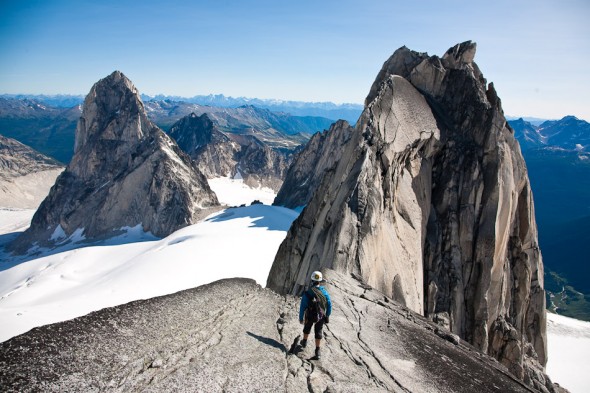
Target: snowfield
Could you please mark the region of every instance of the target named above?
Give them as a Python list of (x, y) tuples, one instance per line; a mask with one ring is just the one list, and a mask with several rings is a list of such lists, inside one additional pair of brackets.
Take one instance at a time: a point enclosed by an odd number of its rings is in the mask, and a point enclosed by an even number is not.
[[(0, 343), (35, 327), (70, 319), (107, 307), (123, 304), (131, 301), (169, 294), (224, 278), (248, 276), (264, 286), (276, 252), (298, 212), (286, 208), (263, 205), (254, 205), (240, 208), (231, 208), (215, 213), (199, 223), (182, 229), (163, 239), (158, 239), (138, 228), (128, 228), (123, 235), (83, 248), (74, 241), (34, 259), (14, 258), (0, 252)], [(553, 380), (574, 393), (588, 392), (590, 381), (588, 355), (590, 351), (590, 323), (548, 313), (548, 345), (549, 361), (546, 370)], [(269, 204), (274, 198), (273, 190), (248, 188), (241, 180), (223, 178), (210, 181), (212, 189), (217, 193), (220, 202), (230, 205), (250, 204), (255, 198)], [(0, 247), (26, 228), (34, 210), (0, 209)]]
[[(110, 245), (108, 241), (96, 245), (63, 252), (25, 262), (0, 272), (0, 342), (38, 326), (70, 319), (107, 307), (123, 304), (131, 301), (169, 294), (229, 277), (246, 277), (254, 279), (264, 287), (276, 252), (297, 213), (289, 209), (264, 205), (255, 205), (246, 207), (229, 209), (216, 213), (199, 223), (182, 229), (161, 240), (132, 242), (145, 234), (137, 233), (128, 237), (129, 244)], [(121, 241), (120, 236), (110, 242)]]
[[(163, 239), (158, 239), (138, 228), (128, 228), (125, 234), (90, 246), (82, 247), (74, 241), (64, 245), (61, 250), (45, 251), (44, 255), (28, 260), (0, 253), (0, 342), (25, 332), (34, 327), (75, 318), (103, 308), (123, 304), (131, 301), (169, 294), (229, 277), (250, 277), (264, 287), (277, 250), (298, 213), (290, 209), (265, 205), (254, 205), (240, 208), (230, 208), (213, 214), (197, 224), (184, 228)], [(234, 180), (223, 185), (228, 195), (219, 194), (222, 201), (232, 200), (241, 203), (249, 203), (254, 199), (268, 200), (268, 190), (244, 190), (243, 183)], [(0, 237), (8, 240), (16, 237), (12, 232), (24, 230), (23, 223), (32, 217), (32, 210), (0, 210), (2, 221), (0, 228), (7, 234)]]
[(34, 209), (29, 209), (7, 208), (0, 207), (0, 236), (10, 236), (9, 234), (22, 232), (28, 228), (35, 211)]
[(233, 179), (227, 177), (223, 178), (208, 179), (208, 181), (211, 188), (217, 195), (220, 203), (230, 206), (239, 206), (246, 203), (248, 205), (255, 200), (258, 200), (265, 204), (270, 205), (273, 203), (276, 194), (272, 189), (263, 187), (254, 189), (247, 186), (241, 178)]

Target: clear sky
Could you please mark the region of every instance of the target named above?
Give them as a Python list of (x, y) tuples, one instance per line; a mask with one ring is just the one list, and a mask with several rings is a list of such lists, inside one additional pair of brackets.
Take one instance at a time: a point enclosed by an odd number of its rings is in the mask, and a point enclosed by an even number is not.
[(468, 40), (477, 41), (478, 51), (475, 59), (489, 82), (494, 82), (506, 114), (547, 118), (558, 118), (570, 114), (590, 121), (590, 1), (586, 0), (407, 1), (387, 0), (259, 0), (161, 1), (95, 0), (61, 1), (0, 0), (0, 93), (69, 94), (86, 94), (94, 82), (117, 69), (125, 73), (142, 93), (190, 96), (206, 94), (299, 100), (362, 103), (381, 65), (400, 46), (441, 56), (453, 44)]

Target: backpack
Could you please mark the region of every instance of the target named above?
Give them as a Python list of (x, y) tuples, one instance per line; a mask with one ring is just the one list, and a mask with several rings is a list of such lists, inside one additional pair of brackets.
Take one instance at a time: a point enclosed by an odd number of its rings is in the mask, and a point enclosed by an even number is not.
[(325, 296), (319, 288), (313, 287), (305, 294), (309, 297), (309, 302), (308, 306), (306, 310), (306, 320), (309, 322), (316, 323), (320, 321), (325, 315), (327, 307), (327, 300)]

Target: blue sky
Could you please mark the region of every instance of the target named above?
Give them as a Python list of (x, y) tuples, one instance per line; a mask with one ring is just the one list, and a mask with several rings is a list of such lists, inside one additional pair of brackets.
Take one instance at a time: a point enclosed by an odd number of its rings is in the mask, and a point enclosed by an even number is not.
[(381, 65), (400, 46), (441, 56), (452, 45), (467, 40), (478, 42), (476, 60), (488, 81), (494, 82), (506, 114), (556, 119), (571, 114), (590, 121), (590, 2), (585, 0), (537, 1), (408, 1), (314, 0), (283, 1), (277, 0), (145, 1), (58, 1), (0, 0), (0, 93), (86, 94), (94, 82), (117, 69), (125, 73), (143, 93), (188, 96), (207, 94), (300, 100), (362, 103)]

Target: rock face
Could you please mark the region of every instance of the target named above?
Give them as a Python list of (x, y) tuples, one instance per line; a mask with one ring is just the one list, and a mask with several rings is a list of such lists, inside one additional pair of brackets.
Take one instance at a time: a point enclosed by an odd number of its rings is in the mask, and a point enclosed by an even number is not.
[(289, 149), (273, 148), (253, 135), (236, 134), (222, 131), (207, 113), (197, 116), (194, 112), (174, 124), (169, 131), (169, 135), (176, 140), (180, 148), (192, 157), (201, 171), (207, 178), (222, 177), (242, 177), (245, 183), (252, 187), (266, 187), (278, 190), (281, 186), (293, 152)]
[(207, 178), (211, 178), (219, 176), (232, 176), (235, 172), (236, 161), (234, 156), (239, 149), (238, 143), (232, 143), (231, 139), (223, 133), (216, 127), (207, 114), (199, 116), (191, 112), (191, 114), (181, 119), (172, 126), (168, 134), (177, 142), (178, 146), (194, 160), (199, 169)]
[[(332, 318), (325, 327), (321, 361), (312, 361), (313, 345), (302, 351), (292, 344), (301, 333), (301, 326), (298, 322), (298, 299), (290, 296), (285, 298), (244, 279), (225, 280), (160, 298), (139, 301), (93, 313), (77, 319), (38, 328), (0, 344), (0, 384), (6, 392), (56, 391), (157, 392), (188, 391), (219, 392), (332, 392), (520, 392), (532, 391), (508, 373), (506, 368), (424, 318), (393, 302), (381, 293), (351, 278), (329, 271), (324, 271), (330, 282), (328, 286), (334, 305)], [(548, 379), (534, 391), (546, 391), (554, 387)]]
[(13, 139), (0, 136), (0, 206), (12, 208), (37, 208), (41, 202), (46, 196), (58, 175), (64, 170), (63, 166), (56, 161)]
[(142, 225), (144, 230), (159, 236), (164, 236), (197, 220), (204, 208), (218, 205), (216, 196), (210, 189), (205, 178), (189, 159), (165, 133), (158, 128), (147, 118), (137, 90), (121, 72), (116, 71), (95, 84), (86, 98), (82, 115), (77, 125), (74, 157), (36, 213), (29, 229), (14, 242), (13, 247), (22, 249), (37, 240), (41, 244), (54, 241), (62, 241), (76, 230), (82, 230), (86, 239), (112, 235), (119, 228)]
[(341, 157), (344, 145), (350, 138), (355, 130), (345, 121), (341, 120), (333, 124), (328, 131), (321, 133), (316, 133), (294, 159), (286, 174), (285, 180), (273, 204), (288, 207), (292, 209), (306, 205), (319, 185), (325, 172), (333, 169)]
[(0, 135), (0, 178), (7, 179), (27, 175), (31, 173), (48, 170), (63, 168), (63, 165), (56, 161), (13, 139)]
[(538, 369), (528, 364), (546, 363), (545, 302), (543, 283), (543, 266), (538, 244), (531, 191), (524, 161), (511, 129), (507, 127), (499, 99), (492, 84), (488, 85), (474, 61), (476, 45), (467, 41), (452, 48), (441, 58), (400, 48), (387, 60), (370, 90), (364, 111), (349, 139), (343, 146), (341, 159), (323, 173), (321, 183), (292, 227), (280, 248), (268, 278), (267, 286), (282, 293), (298, 293), (314, 270), (326, 267), (359, 275), (366, 282), (414, 311), (436, 320), (447, 321), (450, 331), (497, 358), (520, 378), (530, 383)]

